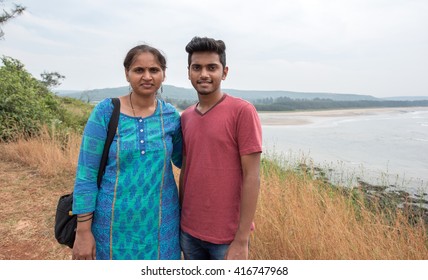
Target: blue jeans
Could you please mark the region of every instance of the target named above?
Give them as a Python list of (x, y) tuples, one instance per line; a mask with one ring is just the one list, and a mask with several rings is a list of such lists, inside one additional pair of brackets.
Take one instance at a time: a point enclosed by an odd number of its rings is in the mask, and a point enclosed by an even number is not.
[(186, 260), (224, 260), (225, 255), (228, 248), (230, 244), (216, 244), (212, 243), (196, 238), (185, 232), (181, 230), (180, 239), (181, 248), (183, 252), (184, 258)]

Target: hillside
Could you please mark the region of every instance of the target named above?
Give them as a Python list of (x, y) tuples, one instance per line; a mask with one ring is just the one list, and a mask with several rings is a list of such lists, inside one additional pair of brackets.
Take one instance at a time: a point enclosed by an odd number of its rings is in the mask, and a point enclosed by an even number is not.
[[(335, 101), (359, 101), (363, 100), (376, 101), (392, 100), (403, 101), (424, 100), (428, 100), (428, 96), (399, 97), (377, 98), (373, 96), (366, 95), (339, 93), (305, 92), (283, 91), (242, 90), (230, 89), (223, 89), (225, 92), (237, 97), (239, 97), (249, 101), (253, 101), (268, 98), (274, 98), (285, 97), (293, 99), (301, 99), (305, 100), (320, 99), (329, 99)], [(73, 91), (69, 90), (57, 91), (57, 94), (61, 96), (67, 96), (86, 101), (97, 102), (105, 98), (123, 95), (129, 91), (129, 87), (125, 86), (124, 87), (110, 88), (96, 89), (84, 91)], [(162, 96), (167, 98), (179, 100), (196, 100), (197, 98), (196, 93), (193, 88), (186, 88), (169, 85), (164, 85)]]

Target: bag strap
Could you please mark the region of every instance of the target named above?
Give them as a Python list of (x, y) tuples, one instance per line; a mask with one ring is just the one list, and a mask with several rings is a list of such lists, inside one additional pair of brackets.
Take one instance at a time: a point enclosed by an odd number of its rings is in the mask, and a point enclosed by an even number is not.
[(112, 102), (114, 106), (114, 107), (109, 123), (108, 127), (107, 136), (104, 147), (99, 168), (97, 180), (97, 185), (99, 189), (100, 187), (102, 178), (104, 174), (109, 152), (110, 147), (116, 133), (116, 131), (118, 124), (120, 109), (120, 102), (119, 98), (112, 98)]

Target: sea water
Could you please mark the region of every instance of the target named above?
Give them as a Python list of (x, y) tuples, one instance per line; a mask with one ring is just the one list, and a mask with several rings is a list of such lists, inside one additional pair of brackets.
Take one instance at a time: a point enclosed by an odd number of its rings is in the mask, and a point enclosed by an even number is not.
[[(287, 161), (304, 161), (327, 171), (327, 175), (332, 182), (344, 185), (354, 185), (358, 179), (371, 184), (387, 186), (403, 189), (413, 194), (428, 193), (428, 110), (417, 110), (413, 111), (402, 111), (388, 112), (365, 115), (319, 117), (309, 116), (309, 123), (298, 125), (263, 125), (263, 142), (265, 155), (279, 155)], [(277, 118), (282, 116), (286, 118), (286, 114), (278, 114)]]

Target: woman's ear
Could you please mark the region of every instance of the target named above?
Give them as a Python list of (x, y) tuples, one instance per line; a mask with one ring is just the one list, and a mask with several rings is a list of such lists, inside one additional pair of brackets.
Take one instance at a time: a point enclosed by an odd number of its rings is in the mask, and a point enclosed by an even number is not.
[(128, 73), (129, 71), (125, 69), (125, 74), (127, 82), (129, 82), (129, 78)]

